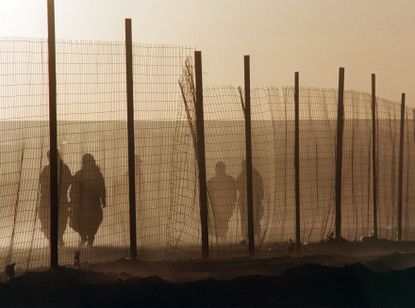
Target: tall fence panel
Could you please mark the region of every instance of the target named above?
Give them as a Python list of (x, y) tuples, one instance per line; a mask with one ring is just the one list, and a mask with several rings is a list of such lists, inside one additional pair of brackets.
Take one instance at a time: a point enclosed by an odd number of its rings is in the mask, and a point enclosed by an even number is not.
[(254, 90), (251, 97), (253, 161), (253, 167), (255, 175), (254, 184), (254, 223), (256, 230), (256, 245), (258, 250), (266, 244), (286, 241), (290, 238), (295, 240), (295, 206), (294, 173), (294, 89), (290, 89), (290, 97), (281, 96), (280, 89), (274, 88), (265, 89)]
[(242, 94), (236, 87), (207, 88), (204, 92), (205, 112), (206, 160), (207, 177), (208, 182), (210, 241), (212, 248), (212, 253), (225, 255), (238, 253), (247, 254), (247, 229), (248, 225), (246, 207), (246, 184), (242, 175), (242, 170), (244, 169), (245, 151), (244, 116), (242, 106)]
[(50, 263), (50, 252), (45, 246), (38, 216), (42, 217), (44, 222), (43, 231), (49, 235), (49, 216), (38, 206), (41, 198), (39, 186), (39, 176), (42, 165), (47, 159), (46, 154), (49, 140), (48, 119), (48, 90), (47, 41), (36, 39), (0, 39), (0, 46), (0, 138), (1, 142), (0, 151), (0, 212), (0, 266), (4, 268), (5, 264), (16, 263), (16, 267), (26, 269), (33, 266), (40, 267), (48, 267)]
[(415, 168), (415, 161), (413, 158), (415, 154), (415, 119), (413, 111), (411, 108), (406, 107), (405, 110), (404, 143), (403, 170), (403, 194), (402, 198), (403, 203), (402, 210), (402, 240), (415, 240), (415, 226), (413, 222), (415, 218), (415, 177), (413, 176)]
[[(129, 223), (128, 166), (125, 43), (58, 41), (56, 45), (58, 145), (60, 156), (58, 167), (59, 199), (59, 261), (61, 265), (73, 263), (79, 250), (80, 262), (100, 262), (129, 256)], [(174, 46), (133, 44), (133, 73), (134, 87), (136, 211), (138, 258), (192, 258), (201, 256), (201, 233), (198, 178), (194, 67), (191, 48)], [(49, 147), (47, 41), (34, 39), (0, 39), (0, 266), (15, 262), (19, 270), (48, 267), (50, 263), (49, 237), (50, 223), (48, 151)], [(373, 235), (373, 156), (378, 158), (378, 230), (380, 239), (396, 240), (398, 227), (400, 104), (377, 97), (376, 130), (376, 153), (373, 154), (371, 94), (351, 91), (344, 91), (344, 118), (342, 196), (342, 236), (349, 241)], [(251, 90), (253, 180), (255, 240), (256, 252), (287, 253), (288, 242), (295, 239), (294, 106), (294, 88), (267, 87)], [(244, 89), (229, 87), (204, 88), (204, 99), (209, 243), (213, 256), (248, 255), (246, 201), (244, 110)], [(335, 186), (337, 89), (299, 88), (301, 238), (303, 244), (334, 238), (335, 222)], [(402, 191), (402, 240), (414, 240), (415, 192), (414, 162), (415, 144), (414, 112), (408, 106), (405, 110)]]
[[(295, 239), (295, 229), (294, 164), (294, 88), (268, 88), (254, 91), (253, 99), (253, 139), (254, 165), (262, 176), (264, 195), (261, 206), (264, 212), (260, 221), (261, 229), (261, 242), (257, 243), (259, 247), (267, 248), (274, 243), (290, 241)], [(301, 186), (300, 190), (301, 202), (301, 237), (303, 242), (318, 241), (331, 234), (334, 227), (334, 178), (336, 118), (336, 91), (300, 88), (300, 172)], [(281, 248), (286, 251), (286, 243)]]
[(371, 155), (372, 151), (371, 134), (371, 99), (370, 95), (362, 93), (350, 91), (346, 91), (344, 99), (345, 111), (344, 145), (343, 152), (343, 195), (342, 200), (343, 208), (342, 212), (343, 222), (343, 234), (344, 238), (352, 240), (359, 240), (363, 237), (369, 236), (373, 233), (372, 200), (372, 172)]
[(378, 237), (393, 240), (397, 240), (398, 193), (399, 147), (400, 125), (400, 104), (382, 99), (377, 98), (377, 141), (378, 173)]
[[(125, 47), (123, 43), (101, 42), (61, 42), (57, 41), (57, 66), (58, 146), (62, 160), (68, 167), (73, 177), (68, 197), (63, 195), (66, 188), (61, 185), (60, 208), (60, 219), (62, 220), (66, 206), (70, 208), (70, 216), (66, 230), (61, 230), (65, 247), (60, 246), (60, 264), (73, 263), (73, 249), (77, 249), (78, 245), (93, 245), (95, 249), (82, 249), (80, 257), (82, 261), (101, 261), (128, 256), (129, 241), (128, 190), (120, 190), (119, 182), (128, 177), (127, 114)], [(60, 182), (66, 181), (63, 165)], [(65, 222), (61, 222), (61, 229), (65, 228)], [(70, 200), (70, 204), (66, 205), (65, 200)]]
[(335, 225), (335, 190), (336, 142), (337, 118), (337, 90), (325, 90), (308, 88), (300, 90), (300, 119), (302, 119), (300, 123), (300, 142), (301, 148), (300, 157), (302, 184), (301, 190), (302, 210), (302, 237), (304, 242), (314, 242), (323, 240), (334, 235)]
[[(58, 172), (60, 186), (59, 217), (59, 264), (73, 263), (76, 251), (82, 246), (93, 246), (93, 249), (81, 249), (80, 262), (93, 262), (117, 259), (129, 256), (128, 176), (126, 107), (125, 44), (113, 42), (76, 42), (58, 41), (56, 46), (57, 54), (57, 85), (58, 145), (61, 161)], [(47, 44), (47, 40), (3, 39), (0, 44), (1, 86), (1, 123), (1, 184), (2, 211), (0, 237), (1, 245), (0, 256), (1, 264), (16, 262), (17, 269), (47, 267), (49, 263), (49, 168)], [(143, 248), (142, 258), (149, 254), (164, 257), (163, 253), (181, 245), (187, 246), (185, 237), (199, 236), (192, 230), (185, 230), (178, 237), (167, 228), (176, 224), (171, 214), (177, 204), (177, 196), (194, 194), (193, 185), (188, 185), (187, 170), (193, 170), (194, 153), (186, 151), (179, 153), (186, 145), (180, 138), (180, 127), (184, 127), (188, 133), (188, 123), (182, 118), (184, 106), (178, 81), (186, 59), (192, 53), (190, 48), (156, 45), (133, 45), (135, 83), (137, 176), (137, 199), (141, 206), (137, 208), (139, 231), (139, 243)], [(185, 206), (193, 210), (195, 204), (191, 198)], [(184, 160), (190, 164), (181, 165), (172, 160)], [(199, 224), (199, 218), (194, 216), (194, 224)], [(197, 242), (192, 240), (191, 245), (199, 246)]]
[(252, 97), (252, 113), (253, 123), (252, 127), (253, 147), (253, 165), (262, 177), (264, 196), (261, 204), (263, 211), (261, 222), (261, 235), (256, 244), (260, 247), (265, 243), (273, 243), (291, 240), (295, 240), (295, 217), (294, 140), (294, 89), (271, 87), (263, 90), (254, 90)]
[[(171, 144), (171, 156), (166, 158), (164, 167), (172, 171), (164, 175), (168, 177), (168, 182), (164, 182), (170, 187), (169, 194), (166, 194), (165, 202), (169, 203), (166, 223), (165, 234), (168, 254), (183, 258), (195, 256), (200, 258), (201, 236), (199, 197), (198, 172), (197, 165), (197, 149), (195, 104), (196, 98), (194, 74), (194, 66), (191, 58), (189, 56), (184, 63), (178, 83), (180, 90), (181, 99), (177, 101), (178, 105), (176, 116), (177, 120), (173, 124), (174, 129), (167, 145)], [(169, 114), (175, 113), (173, 109)], [(158, 162), (154, 162), (156, 167)]]

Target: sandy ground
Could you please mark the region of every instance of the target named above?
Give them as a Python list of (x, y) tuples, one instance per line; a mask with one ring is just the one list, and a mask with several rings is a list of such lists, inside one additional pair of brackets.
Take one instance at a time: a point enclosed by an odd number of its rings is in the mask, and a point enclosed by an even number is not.
[(246, 256), (226, 258), (215, 256), (208, 259), (194, 259), (170, 261), (132, 261), (124, 259), (111, 262), (93, 263), (82, 263), (80, 268), (69, 266), (52, 271), (40, 271), (23, 274), (10, 281), (0, 284), (0, 306), (174, 306), (190, 307), (201, 306), (319, 306), (345, 306), (394, 307), (415, 305), (415, 243), (401, 243), (381, 241), (371, 241), (363, 243), (330, 243), (318, 244), (303, 250), (301, 254), (274, 256), (264, 252), (255, 257)]
[(161, 260), (151, 256), (156, 252), (147, 252), (141, 260), (137, 261), (122, 259), (112, 262), (90, 263), (81, 263), (80, 269), (97, 272), (119, 275), (123, 278), (130, 277), (145, 277), (156, 276), (171, 282), (182, 282), (209, 279), (223, 280), (252, 275), (278, 275), (289, 269), (310, 264), (317, 264), (330, 267), (342, 267), (355, 264), (361, 264), (369, 269), (377, 272), (381, 271), (398, 270), (415, 267), (415, 242), (395, 242), (369, 239), (362, 242), (331, 242), (319, 243), (303, 247), (300, 253), (288, 250), (285, 245), (276, 245), (258, 252), (255, 257), (248, 257), (246, 249), (233, 250), (233, 254), (229, 254), (225, 250), (217, 249), (211, 251), (211, 258), (203, 259), (193, 256), (193, 258), (184, 258), (177, 260)]

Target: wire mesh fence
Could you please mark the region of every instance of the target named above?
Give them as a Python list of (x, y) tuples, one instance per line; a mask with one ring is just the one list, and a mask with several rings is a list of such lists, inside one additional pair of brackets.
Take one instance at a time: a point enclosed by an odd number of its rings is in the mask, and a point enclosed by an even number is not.
[(241, 105), (241, 97), (237, 88), (228, 86), (228, 87), (205, 89), (204, 94), (206, 150), (207, 186), (209, 202), (210, 243), (214, 252), (219, 253), (246, 252), (246, 245), (239, 245), (246, 237), (247, 218), (246, 213), (246, 204), (242, 202), (241, 195), (245, 193), (245, 182), (241, 182), (241, 173), (245, 156), (245, 142), (244, 117)]
[[(57, 41), (57, 128), (59, 156), (59, 261), (61, 265), (73, 263), (78, 250), (83, 262), (99, 262), (129, 257), (129, 230), (128, 158), (125, 44), (116, 42)], [(133, 44), (133, 53), (137, 226), (137, 242), (140, 258), (184, 258), (199, 257), (201, 249), (201, 226), (197, 162), (196, 101), (191, 49), (179, 46)], [(49, 189), (48, 57), (46, 39), (0, 39), (0, 266), (14, 262), (20, 270), (49, 267), (50, 212)], [(345, 119), (343, 154), (342, 236), (348, 240), (357, 240), (373, 234), (373, 154), (377, 157), (378, 183), (378, 237), (397, 240), (398, 212), (400, 121), (400, 104), (377, 98), (376, 129), (376, 154), (372, 150), (372, 128), (371, 95), (347, 90), (344, 95)], [(267, 87), (251, 90), (254, 220), (256, 250), (263, 251), (279, 245), (286, 252), (287, 242), (295, 239), (294, 112), (294, 88)], [(233, 86), (204, 88), (204, 96), (209, 242), (213, 255), (228, 256), (247, 253), (247, 225), (246, 196), (244, 90)], [(335, 193), (337, 89), (300, 88), (300, 154), (301, 242), (306, 243), (317, 242), (333, 236), (335, 225)], [(409, 108), (405, 109), (403, 168), (403, 240), (413, 240), (415, 235), (413, 221), (415, 201), (412, 153), (415, 149), (414, 112)]]
[(43, 266), (43, 260), (48, 257), (42, 253), (37, 253), (38, 247), (43, 239), (40, 230), (40, 223), (38, 217), (38, 204), (40, 199), (39, 182), (39, 175), (44, 162), (43, 144), (48, 135), (48, 93), (47, 58), (45, 41), (39, 40), (11, 40), (3, 39), (0, 44), (1, 72), (1, 96), (0, 113), (2, 121), (1, 136), (1, 240), (1, 257), (2, 265), (15, 262), (22, 267), (29, 267), (35, 265)]
[[(257, 250), (267, 250), (275, 245), (295, 239), (294, 152), (294, 89), (270, 87), (252, 90), (252, 127), (254, 196), (263, 194), (254, 205), (254, 224)], [(301, 241), (307, 243), (323, 241), (334, 237), (335, 217), (335, 191), (337, 98), (337, 90), (328, 89), (300, 88), (300, 153)], [(219, 214), (227, 223), (217, 223), (218, 218), (212, 207), (211, 225), (212, 245), (218, 245), (218, 234), (222, 234), (222, 243), (226, 243), (225, 250), (230, 254), (233, 248), (244, 239), (248, 217), (240, 209), (246, 207), (244, 187), (239, 181), (243, 167), (245, 144), (243, 126), (243, 108), (236, 87), (223, 88), (205, 89), (206, 133), (208, 142), (207, 157), (208, 174), (213, 177), (217, 161), (223, 161), (231, 178), (226, 181), (226, 177), (222, 176), (221, 188), (228, 187), (236, 180), (237, 196), (226, 214), (219, 208)], [(342, 237), (351, 241), (357, 241), (374, 235), (373, 204), (371, 98), (369, 94), (346, 90), (344, 97), (345, 113), (345, 125), (343, 142), (342, 225)], [(400, 104), (378, 98), (376, 120), (377, 142), (378, 228), (379, 238), (397, 241), (398, 219), (398, 180), (400, 121)], [(405, 240), (411, 240), (410, 215), (414, 200), (411, 185), (411, 153), (413, 146), (413, 123), (412, 114), (407, 107), (405, 126), (403, 197), (404, 214), (403, 231)], [(211, 199), (215, 199), (215, 192), (208, 185), (208, 192)], [(230, 197), (222, 196), (222, 201)], [(227, 229), (225, 235), (221, 229)]]
[[(80, 256), (84, 261), (95, 262), (129, 257), (129, 233), (127, 145), (125, 66), (125, 47), (124, 43), (58, 41), (56, 45), (57, 55), (57, 93), (58, 145), (61, 161), (59, 170), (61, 186), (59, 208), (59, 259), (61, 264), (73, 263), (74, 254), (80, 244), (93, 245), (94, 249), (83, 249)], [(19, 39), (4, 39), (0, 42), (1, 80), (0, 106), (1, 128), (1, 224), (0, 240), (2, 265), (15, 261), (18, 268), (40, 268), (49, 266), (49, 164), (47, 155), (49, 147), (48, 96), (48, 60), (46, 40)], [(173, 167), (172, 154), (179, 114), (183, 106), (180, 90), (177, 82), (186, 58), (192, 54), (188, 47), (134, 44), (133, 49), (134, 61), (136, 149), (138, 240), (143, 258), (154, 249), (163, 250), (170, 242), (167, 230), (172, 191), (179, 189), (172, 182)]]

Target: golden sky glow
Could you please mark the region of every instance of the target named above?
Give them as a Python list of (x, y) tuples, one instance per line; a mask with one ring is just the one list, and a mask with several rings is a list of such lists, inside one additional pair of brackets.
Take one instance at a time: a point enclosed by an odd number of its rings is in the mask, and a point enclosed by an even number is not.
[[(124, 36), (124, 17), (133, 18), (133, 36), (135, 41), (170, 43), (181, 43), (194, 46), (203, 51), (205, 84), (242, 84), (244, 54), (251, 54), (253, 86), (274, 85), (292, 85), (295, 71), (300, 71), (300, 83), (305, 86), (337, 87), (338, 66), (346, 67), (346, 88), (370, 92), (370, 73), (377, 73), (378, 95), (394, 100), (399, 101), (401, 92), (407, 92), (407, 104), (415, 107), (415, 0), (258, 0), (81, 0), (56, 0), (56, 37), (64, 39), (115, 40), (123, 41)], [(1, 0), (0, 21), (0, 36), (46, 37), (46, 0)]]

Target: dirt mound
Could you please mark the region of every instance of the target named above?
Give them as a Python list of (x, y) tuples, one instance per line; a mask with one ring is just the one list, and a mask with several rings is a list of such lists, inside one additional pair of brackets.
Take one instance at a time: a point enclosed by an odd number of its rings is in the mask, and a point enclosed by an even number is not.
[(415, 267), (415, 254), (405, 254), (397, 252), (383, 256), (381, 256), (375, 259), (365, 263), (366, 266), (372, 270), (377, 271), (385, 271), (403, 269)]
[(358, 305), (371, 306), (410, 306), (415, 304), (415, 293), (412, 288), (415, 283), (415, 269), (376, 273), (360, 264), (334, 268), (320, 265), (310, 264), (286, 270), (278, 276), (255, 275), (225, 280), (216, 280), (210, 279), (192, 282), (172, 283), (156, 277), (123, 279), (116, 275), (69, 269), (25, 274), (5, 284), (0, 285), (1, 306), (138, 306), (182, 306), (186, 307), (205, 306), (346, 306)]

